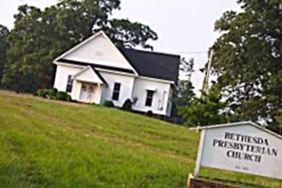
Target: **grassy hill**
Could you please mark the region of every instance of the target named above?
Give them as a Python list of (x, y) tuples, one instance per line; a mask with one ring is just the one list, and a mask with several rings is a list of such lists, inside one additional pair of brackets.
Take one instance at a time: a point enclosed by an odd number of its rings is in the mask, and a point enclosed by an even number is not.
[[(193, 171), (199, 135), (182, 127), (134, 114), (96, 106), (57, 102), (23, 95), (19, 96), (0, 91), (0, 187), (185, 187), (187, 174)], [(223, 179), (232, 183), (236, 182), (251, 187), (281, 187), (280, 181), (242, 174), (218, 171), (209, 169), (203, 169), (200, 174), (206, 178), (217, 179)]]

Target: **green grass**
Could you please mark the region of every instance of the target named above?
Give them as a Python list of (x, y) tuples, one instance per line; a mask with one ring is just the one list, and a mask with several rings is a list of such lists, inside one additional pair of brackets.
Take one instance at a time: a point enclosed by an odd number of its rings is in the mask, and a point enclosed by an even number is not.
[[(199, 135), (182, 127), (134, 114), (96, 106), (65, 103), (45, 100), (28, 96), (16, 96), (6, 92), (0, 92), (0, 187), (133, 187), (185, 187), (187, 174), (193, 172)], [(218, 179), (251, 187), (281, 187), (280, 181), (276, 180), (243, 174), (219, 171), (210, 169), (202, 169), (200, 175), (210, 179)]]

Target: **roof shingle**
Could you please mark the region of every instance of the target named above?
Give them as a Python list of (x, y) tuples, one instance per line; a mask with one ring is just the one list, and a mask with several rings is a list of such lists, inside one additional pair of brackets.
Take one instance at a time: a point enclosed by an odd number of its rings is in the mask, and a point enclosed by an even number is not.
[(177, 82), (178, 78), (178, 73), (180, 61), (180, 56), (176, 55), (153, 52), (139, 50), (124, 48), (120, 48), (121, 53), (124, 55), (141, 77), (142, 76), (167, 80), (175, 82)]

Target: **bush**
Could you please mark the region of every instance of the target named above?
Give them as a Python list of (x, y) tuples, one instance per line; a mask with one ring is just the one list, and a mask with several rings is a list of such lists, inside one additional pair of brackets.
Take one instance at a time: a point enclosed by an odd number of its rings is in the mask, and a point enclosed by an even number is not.
[(70, 95), (67, 95), (67, 100), (65, 101), (72, 101), (72, 99)]
[(70, 101), (70, 96), (65, 92), (59, 91), (58, 93), (57, 91), (56, 98), (57, 100), (68, 101)]
[(105, 101), (103, 104), (103, 106), (108, 107), (114, 107), (114, 103), (111, 101)]
[(59, 91), (55, 88), (51, 89), (47, 89), (47, 91), (46, 92), (48, 96), (52, 98), (53, 96), (55, 98), (58, 92)]
[(122, 110), (129, 111), (133, 110), (132, 109), (132, 101), (129, 99), (127, 99), (124, 103), (122, 107)]
[(36, 96), (43, 97), (45, 98), (46, 96), (45, 89), (38, 89), (35, 94)]
[(38, 89), (35, 94), (37, 96), (45, 98), (56, 99), (56, 95), (58, 91), (56, 90), (58, 89), (53, 88), (55, 89)]
[(65, 101), (70, 101), (72, 100), (70, 95), (69, 95), (65, 92), (59, 91), (55, 88), (51, 89), (38, 89), (35, 94), (37, 96), (50, 99), (53, 99)]
[(153, 115), (153, 113), (150, 109), (147, 113), (147, 116), (152, 117)]

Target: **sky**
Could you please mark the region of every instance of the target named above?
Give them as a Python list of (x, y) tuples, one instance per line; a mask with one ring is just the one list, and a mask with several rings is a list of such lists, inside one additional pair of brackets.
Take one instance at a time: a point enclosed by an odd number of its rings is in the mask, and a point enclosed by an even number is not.
[[(154, 47), (154, 51), (178, 54), (187, 59), (194, 58), (195, 60), (194, 72), (192, 76), (192, 82), (195, 88), (197, 93), (201, 87), (203, 80), (203, 75), (198, 69), (203, 68), (208, 59), (207, 52), (217, 38), (221, 35), (214, 31), (214, 24), (216, 20), (220, 18), (223, 13), (228, 10), (232, 10), (239, 11), (240, 9), (235, 0), (175, 0), (171, 1), (167, 0), (121, 0), (121, 10), (113, 12), (113, 17), (120, 18), (127, 18), (132, 21), (140, 22), (149, 26), (158, 33), (159, 39), (151, 43)], [(22, 4), (27, 4), (42, 8), (56, 3), (56, 0), (0, 0), (0, 24), (7, 26), (9, 29), (13, 28), (13, 24), (14, 20), (13, 16), (17, 11), (17, 7)]]

